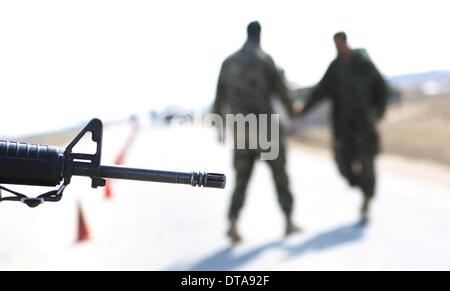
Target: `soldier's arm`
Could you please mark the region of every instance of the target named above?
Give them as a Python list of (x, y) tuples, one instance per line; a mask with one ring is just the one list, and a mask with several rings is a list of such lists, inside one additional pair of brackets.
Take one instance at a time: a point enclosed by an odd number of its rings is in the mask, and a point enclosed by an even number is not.
[(213, 107), (212, 113), (216, 114), (221, 117), (222, 121), (222, 126), (217, 126), (216, 122), (216, 128), (218, 136), (218, 142), (222, 144), (225, 142), (225, 135), (226, 133), (224, 121), (225, 119), (225, 108), (227, 100), (226, 99), (226, 84), (225, 80), (226, 74), (226, 60), (222, 65), (221, 70), (219, 76), (216, 92), (216, 96)]
[(314, 88), (310, 94), (306, 99), (301, 113), (303, 115), (308, 113), (312, 109), (320, 103), (327, 97), (331, 95), (330, 89), (333, 76), (334, 65), (332, 63), (327, 70), (325, 74), (321, 80)]
[(291, 98), (284, 78), (281, 74), (279, 70), (277, 68), (272, 58), (268, 58), (269, 71), (270, 79), (271, 79), (274, 90), (278, 97), (280, 98), (283, 105), (287, 111), (291, 116), (294, 115), (293, 102), (292, 98)]
[(376, 118), (380, 119), (383, 117), (386, 110), (389, 94), (389, 89), (387, 84), (383, 77), (374, 64), (370, 61), (369, 69), (371, 70), (372, 80), (372, 103), (374, 111)]
[(217, 84), (215, 103), (214, 101), (213, 109), (213, 113), (217, 114), (223, 117), (223, 109), (225, 102), (226, 95), (225, 94), (226, 86), (224, 81), (225, 71), (225, 62), (222, 66), (219, 76), (218, 85)]

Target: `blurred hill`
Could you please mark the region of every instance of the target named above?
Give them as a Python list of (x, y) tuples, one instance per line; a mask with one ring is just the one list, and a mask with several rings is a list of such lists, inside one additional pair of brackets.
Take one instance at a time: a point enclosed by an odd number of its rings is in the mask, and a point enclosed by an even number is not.
[(39, 144), (58, 146), (62, 147), (70, 142), (77, 134), (81, 130), (82, 126), (79, 127), (69, 128), (54, 132), (50, 132), (41, 134), (34, 135), (30, 135), (14, 138), (20, 141), (28, 143)]
[[(27, 143), (39, 144), (56, 146), (63, 147), (76, 137), (79, 132), (84, 128), (88, 121), (84, 121), (72, 126), (60, 129), (61, 130), (44, 132), (38, 134), (34, 134), (12, 137), (0, 137), (7, 140), (14, 140)], [(119, 119), (117, 120), (108, 120), (103, 122), (104, 130), (112, 126), (122, 125), (127, 123), (129, 119)]]
[[(450, 71), (433, 71), (424, 73), (404, 75), (388, 78), (393, 94), (386, 117), (380, 125), (384, 152), (403, 155), (403, 156), (426, 159), (450, 165), (450, 149), (448, 139), (450, 135)], [(304, 120), (295, 120), (290, 129), (295, 140), (324, 148), (330, 144), (329, 115), (329, 104), (324, 103)], [(293, 92), (298, 98), (303, 98), (311, 88), (302, 88)]]
[(433, 71), (429, 72), (414, 74), (403, 75), (390, 78), (389, 81), (392, 86), (402, 92), (404, 99), (410, 99), (421, 98), (425, 96), (434, 95), (440, 94), (446, 92), (450, 92), (450, 71)]

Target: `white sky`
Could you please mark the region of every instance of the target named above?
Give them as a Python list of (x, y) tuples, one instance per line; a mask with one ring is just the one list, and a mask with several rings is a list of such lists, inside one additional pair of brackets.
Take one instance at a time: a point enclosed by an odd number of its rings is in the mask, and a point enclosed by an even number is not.
[(208, 105), (213, 101), (218, 72), (223, 58), (240, 48), (245, 38), (245, 29), (248, 22), (259, 19), (263, 27), (262, 42), (263, 48), (272, 55), (279, 66), (283, 67), (289, 80), (301, 85), (311, 85), (318, 81), (335, 54), (332, 39), (333, 32), (345, 30), (353, 47), (365, 47), (384, 74), (391, 75), (440, 69), (450, 69), (449, 12), (447, 1), (428, 0), (424, 1), (298, 1), (229, 0), (225, 1), (166, 1), (61, 1), (0, 1), (0, 99), (2, 103), (0, 115), (0, 134), (12, 135), (33, 132), (40, 132), (69, 125), (94, 117), (107, 118), (128, 116), (132, 112), (146, 112), (153, 108), (161, 109), (170, 104), (180, 104), (194, 108)]

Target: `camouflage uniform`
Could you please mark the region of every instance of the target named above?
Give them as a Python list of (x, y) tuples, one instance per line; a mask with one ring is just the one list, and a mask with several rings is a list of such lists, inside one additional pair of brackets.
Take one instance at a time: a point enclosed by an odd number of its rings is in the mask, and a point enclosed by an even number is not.
[[(359, 186), (363, 191), (367, 199), (374, 197), (375, 180), (374, 159), (379, 151), (379, 138), (376, 127), (376, 123), (384, 114), (388, 96), (387, 86), (381, 75), (369, 58), (360, 52), (354, 50), (349, 62), (343, 62), (339, 57), (332, 62), (320, 83), (316, 86), (306, 102), (303, 112), (307, 112), (326, 97), (332, 101), (332, 118), (334, 141), (334, 154), (339, 170), (352, 186)], [(353, 161), (359, 161), (362, 166), (362, 173), (356, 174), (352, 169)]]
[[(291, 102), (288, 96), (288, 90), (271, 57), (262, 50), (257, 42), (248, 39), (243, 48), (226, 59), (222, 66), (218, 84), (216, 100), (214, 106), (214, 112), (224, 117), (228, 114), (266, 114), (270, 115), (274, 113), (271, 100), (276, 94), (280, 97), (287, 110), (292, 111)], [(234, 166), (236, 173), (236, 184), (233, 194), (229, 214), (230, 220), (236, 219), (244, 203), (246, 191), (255, 162), (259, 157), (261, 149), (238, 149), (234, 148)], [(290, 216), (292, 211), (293, 198), (289, 188), (289, 182), (285, 168), (286, 162), (286, 154), (284, 142), (280, 141), (278, 158), (267, 161), (275, 181), (279, 202), (286, 216)], [(246, 130), (246, 141), (248, 138), (248, 130)], [(237, 137), (235, 132), (235, 143)]]

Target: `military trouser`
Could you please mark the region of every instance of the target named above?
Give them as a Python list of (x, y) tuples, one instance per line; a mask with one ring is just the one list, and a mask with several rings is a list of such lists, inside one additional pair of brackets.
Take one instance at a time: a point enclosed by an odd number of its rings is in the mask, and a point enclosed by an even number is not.
[[(229, 218), (232, 220), (238, 218), (239, 213), (243, 206), (245, 200), (247, 187), (254, 167), (255, 161), (260, 158), (260, 153), (258, 151), (246, 150), (234, 150), (234, 165), (236, 177), (236, 183), (231, 202), (229, 213)], [(293, 197), (289, 189), (289, 182), (285, 167), (286, 165), (286, 152), (283, 144), (280, 144), (280, 149), (278, 158), (274, 160), (269, 160), (265, 161), (270, 167), (275, 184), (278, 196), (278, 200), (283, 211), (288, 218), (291, 215), (293, 206)]]
[[(366, 197), (370, 199), (375, 195), (375, 186), (376, 182), (374, 160), (376, 156), (376, 149), (374, 149), (370, 146), (358, 145), (354, 143), (339, 141), (335, 141), (334, 146), (334, 152), (336, 163), (341, 174), (346, 178), (350, 185), (360, 187)], [(359, 162), (362, 167), (362, 171), (357, 173), (354, 172), (353, 165), (354, 162)]]

